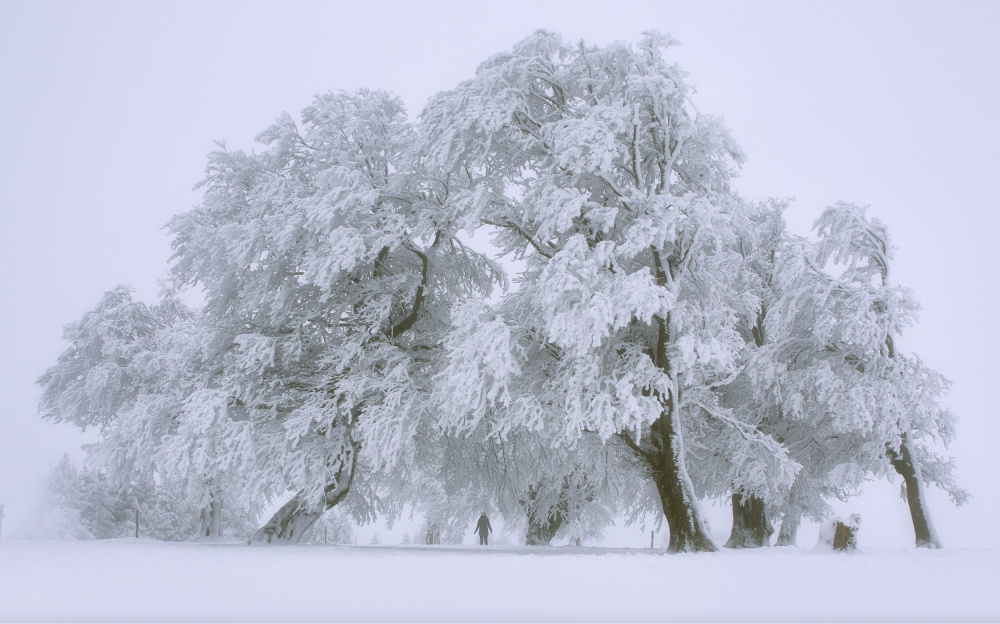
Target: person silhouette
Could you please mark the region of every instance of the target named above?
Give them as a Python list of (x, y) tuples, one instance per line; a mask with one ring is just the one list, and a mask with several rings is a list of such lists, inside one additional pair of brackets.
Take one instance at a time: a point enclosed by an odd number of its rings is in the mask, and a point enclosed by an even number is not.
[(490, 523), (485, 511), (481, 515), (478, 521), (475, 532), (478, 532), (480, 536), (480, 545), (488, 545), (488, 535), (492, 530)]

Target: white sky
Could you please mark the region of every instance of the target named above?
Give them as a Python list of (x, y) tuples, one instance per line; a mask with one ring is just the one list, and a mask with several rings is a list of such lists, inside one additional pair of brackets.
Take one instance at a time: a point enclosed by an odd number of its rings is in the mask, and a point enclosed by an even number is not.
[[(947, 403), (959, 417), (959, 440), (953, 446), (962, 482), (976, 498), (957, 511), (941, 496), (932, 497), (932, 514), (947, 545), (1000, 545), (994, 524), (1000, 510), (993, 445), (1000, 435), (991, 394), (1000, 378), (996, 247), (1000, 182), (1000, 3), (865, 3), (495, 2), (374, 2), (53, 3), (0, 0), (0, 338), (0, 497), (11, 525), (23, 520), (46, 467), (82, 441), (73, 429), (41, 422), (35, 413), (39, 390), (33, 383), (65, 347), (60, 332), (117, 283), (132, 283), (141, 299), (154, 300), (171, 251), (162, 224), (200, 201), (191, 187), (201, 179), (213, 138), (243, 148), (284, 109), (296, 115), (319, 92), (367, 87), (396, 91), (415, 116), (430, 95), (471, 76), (479, 63), (541, 27), (592, 43), (635, 41), (648, 28), (670, 33), (684, 44), (671, 52), (699, 89), (694, 101), (703, 112), (722, 114), (749, 157), (737, 188), (751, 198), (796, 197), (788, 221), (803, 234), (823, 207), (840, 199), (871, 205), (870, 213), (886, 222), (898, 248), (892, 279), (913, 288), (924, 307), (920, 325), (903, 335), (900, 345), (955, 381)], [(894, 518), (868, 520), (892, 544), (910, 544), (905, 506), (889, 487), (861, 506)]]

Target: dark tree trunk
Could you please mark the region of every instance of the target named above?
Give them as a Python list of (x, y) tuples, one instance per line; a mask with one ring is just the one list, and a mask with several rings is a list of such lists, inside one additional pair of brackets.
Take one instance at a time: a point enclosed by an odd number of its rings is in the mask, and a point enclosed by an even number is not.
[(796, 544), (797, 532), (801, 522), (801, 511), (797, 508), (790, 508), (783, 516), (775, 546), (793, 546)]
[(336, 481), (326, 486), (323, 499), (315, 502), (306, 499), (305, 493), (301, 491), (277, 511), (267, 523), (257, 531), (251, 539), (251, 542), (273, 542), (298, 543), (306, 532), (324, 513), (342, 500), (348, 493), (352, 482), (356, 459), (355, 451), (351, 450), (336, 476)]
[(728, 548), (755, 548), (770, 545), (770, 537), (774, 532), (773, 526), (767, 516), (764, 501), (755, 495), (744, 496), (735, 492), (732, 496), (733, 518), (733, 524), (730, 537), (724, 546)]
[(711, 538), (683, 459), (683, 446), (679, 419), (668, 400), (668, 411), (652, 424), (654, 442), (659, 449), (654, 462), (650, 465), (669, 529), (668, 552), (712, 552), (718, 549)]
[(525, 540), (525, 544), (531, 546), (550, 546), (552, 539), (567, 519), (568, 506), (567, 493), (569, 483), (567, 479), (563, 484), (554, 505), (550, 499), (541, 495), (541, 488), (546, 486), (528, 486), (528, 499), (521, 502), (525, 510), (528, 523)]
[(926, 495), (919, 465), (915, 462), (910, 449), (908, 437), (904, 435), (898, 452), (887, 445), (886, 452), (888, 458), (893, 467), (904, 479), (907, 500), (914, 529), (916, 546), (926, 548), (941, 548), (942, 544), (933, 526), (926, 504)]
[(558, 508), (550, 511), (544, 521), (541, 514), (528, 513), (528, 526), (525, 540), (525, 544), (531, 546), (547, 546), (551, 545), (551, 541), (562, 525), (564, 521), (564, 515)]
[[(682, 429), (679, 411), (680, 389), (675, 368), (668, 357), (669, 347), (673, 340), (670, 313), (664, 317), (655, 316), (656, 338), (648, 353), (656, 367), (672, 379), (670, 397), (654, 392), (662, 407), (661, 416), (651, 424), (650, 433), (651, 448), (641, 448), (634, 440), (629, 444), (648, 464), (660, 497), (669, 530), (668, 552), (712, 552), (719, 549), (711, 538), (692, 483), (685, 466)], [(670, 256), (665, 265), (658, 249), (651, 246), (657, 284), (665, 288), (676, 279), (678, 258)], [(626, 442), (631, 439), (623, 435)]]

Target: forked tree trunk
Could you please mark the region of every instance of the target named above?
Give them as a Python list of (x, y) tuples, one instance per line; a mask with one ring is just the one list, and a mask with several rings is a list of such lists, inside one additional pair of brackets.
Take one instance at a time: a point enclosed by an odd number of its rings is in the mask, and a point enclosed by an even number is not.
[(298, 493), (277, 511), (267, 523), (254, 534), (250, 542), (273, 542), (298, 543), (306, 532), (324, 513), (342, 500), (349, 491), (353, 477), (357, 454), (351, 450), (347, 452), (349, 456), (335, 475), (335, 481), (325, 487), (323, 500), (313, 502), (307, 499), (303, 490)]
[(724, 546), (728, 548), (755, 548), (770, 545), (770, 537), (774, 532), (773, 526), (767, 516), (764, 501), (755, 495), (744, 496), (739, 492), (732, 494), (733, 524), (730, 537)]
[(796, 507), (791, 507), (785, 513), (782, 519), (775, 546), (793, 546), (796, 544), (797, 532), (801, 522), (801, 511)]
[(919, 465), (914, 460), (910, 448), (908, 435), (904, 435), (898, 452), (887, 445), (886, 452), (888, 458), (893, 467), (904, 479), (907, 500), (914, 529), (916, 546), (924, 548), (941, 548), (942, 544), (935, 530), (926, 505), (926, 494)]
[(668, 399), (666, 412), (652, 424), (658, 448), (655, 464), (650, 464), (669, 530), (668, 552), (712, 552), (719, 549), (711, 538), (683, 459), (683, 444), (679, 418)]

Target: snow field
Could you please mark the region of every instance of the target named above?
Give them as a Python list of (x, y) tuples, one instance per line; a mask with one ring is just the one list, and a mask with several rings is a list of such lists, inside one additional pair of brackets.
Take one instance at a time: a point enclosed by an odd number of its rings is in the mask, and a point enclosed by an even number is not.
[(800, 548), (773, 548), (690, 555), (665, 555), (659, 550), (554, 547), (550, 548), (455, 546), (252, 546), (230, 543), (173, 543), (123, 539), (100, 541), (16, 541), (0, 543), (0, 615), (2, 621), (458, 621), (720, 621), (984, 621), (1000, 619), (1000, 601), (994, 593), (1000, 576), (1000, 551), (992, 549), (866, 549), (854, 554), (822, 553)]

